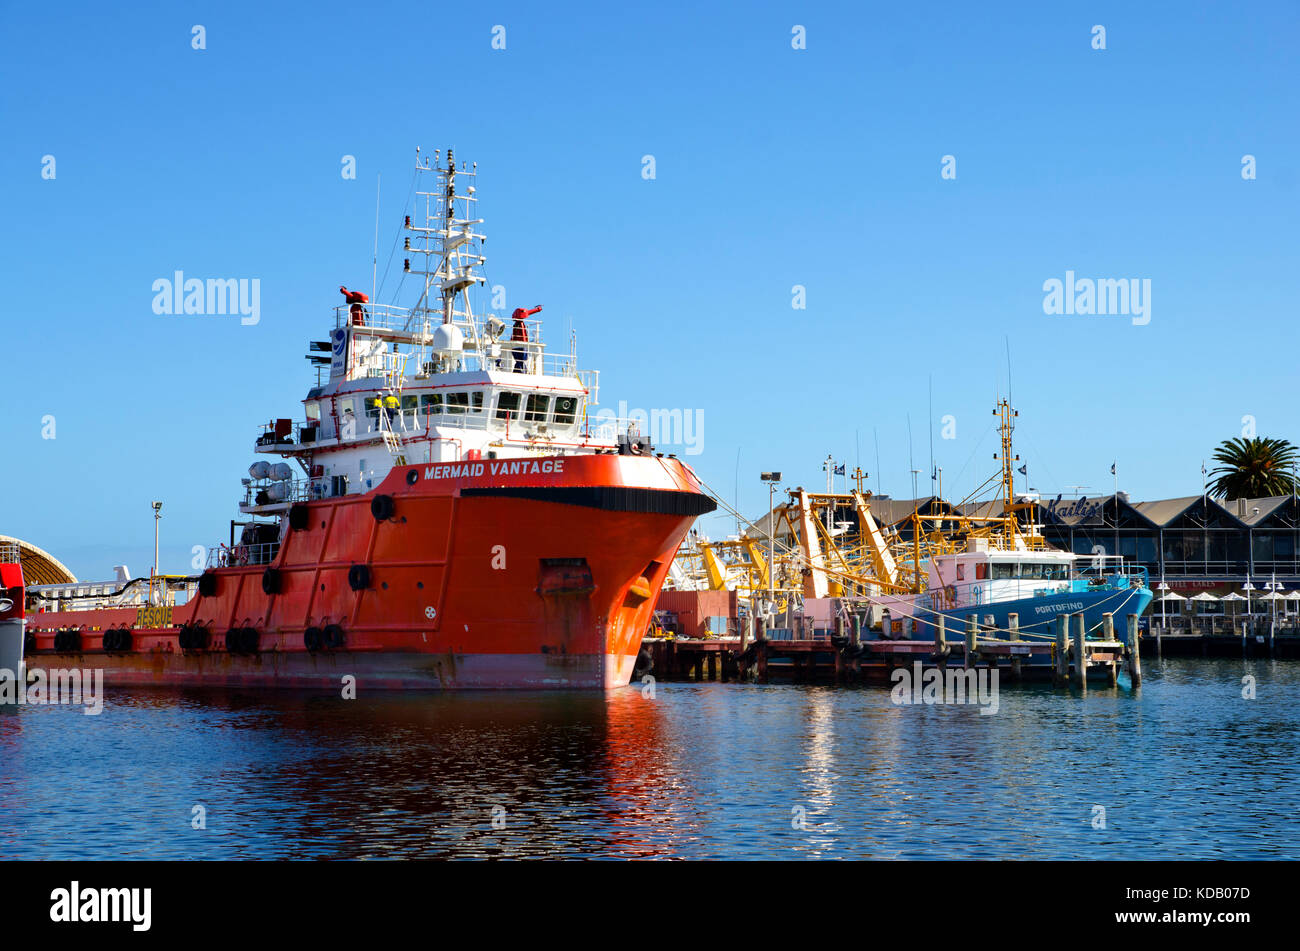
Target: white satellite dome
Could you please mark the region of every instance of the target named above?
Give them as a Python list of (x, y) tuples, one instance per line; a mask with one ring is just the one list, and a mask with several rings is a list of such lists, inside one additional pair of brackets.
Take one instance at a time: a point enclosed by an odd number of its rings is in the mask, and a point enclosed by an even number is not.
[(452, 324), (444, 323), (436, 327), (432, 334), (432, 346), (435, 351), (459, 353), (463, 350), (463, 335), (459, 328)]

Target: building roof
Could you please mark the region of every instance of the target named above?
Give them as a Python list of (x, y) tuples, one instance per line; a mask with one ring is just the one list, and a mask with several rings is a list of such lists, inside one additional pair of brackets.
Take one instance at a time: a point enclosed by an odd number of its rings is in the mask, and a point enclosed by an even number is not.
[(1292, 495), (1250, 499), (1228, 500), (1215, 500), (1237, 518), (1248, 525), (1254, 525), (1265, 520), (1292, 500)]
[(1168, 524), (1202, 499), (1202, 496), (1189, 496), (1163, 500), (1130, 503), (1133, 508), (1157, 526), (1163, 526)]
[[(1117, 496), (1121, 514), (1127, 510), (1134, 515), (1139, 523), (1145, 522), (1156, 528), (1168, 527), (1204, 500), (1212, 516), (1226, 519), (1246, 527), (1258, 525), (1282, 511), (1290, 503), (1294, 505), (1293, 519), (1300, 522), (1300, 505), (1290, 495), (1242, 500), (1223, 500), (1201, 495), (1135, 502), (1122, 492)], [(975, 519), (1000, 518), (1004, 507), (1002, 498), (954, 506), (932, 495), (916, 499), (897, 499), (867, 496), (870, 511), (880, 524), (897, 526), (906, 522), (916, 510), (923, 515), (941, 511), (950, 511)], [(1041, 520), (1047, 523), (1068, 526), (1113, 526), (1116, 496), (1112, 494), (1078, 499), (1040, 499), (1038, 509)], [(751, 536), (766, 538), (768, 516), (765, 512), (748, 531)]]
[[(1227, 518), (1245, 527), (1258, 525), (1294, 503), (1293, 497), (1289, 495), (1252, 499), (1226, 500), (1200, 495), (1136, 502), (1130, 502), (1123, 492), (1119, 494), (1119, 503), (1158, 528), (1169, 526), (1203, 501), (1211, 514)], [(1042, 506), (1055, 522), (1069, 525), (1098, 524), (1104, 521), (1103, 514), (1114, 509), (1115, 495), (1110, 495), (1081, 500), (1046, 502)], [(1295, 515), (1300, 519), (1300, 507)]]
[(7, 543), (18, 545), (23, 574), (24, 583), (29, 585), (69, 583), (78, 581), (74, 574), (55, 557), (34, 545), (17, 538), (0, 534), (0, 544)]

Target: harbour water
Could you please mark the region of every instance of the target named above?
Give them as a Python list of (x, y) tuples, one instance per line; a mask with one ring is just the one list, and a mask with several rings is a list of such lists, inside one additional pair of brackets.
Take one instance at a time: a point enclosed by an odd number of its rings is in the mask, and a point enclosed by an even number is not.
[[(324, 694), (110, 689), (100, 716), (84, 716), (80, 707), (20, 707), (0, 711), (0, 859), (540, 858), (949, 859), (1295, 858), (1300, 855), (1300, 707), (1300, 665), (1287, 661), (1148, 659), (1140, 693), (1091, 687), (1086, 697), (1042, 686), (1002, 685), (997, 714), (984, 716), (975, 705), (895, 705), (888, 688), (675, 683), (599, 694), (486, 693), (363, 696), (353, 702)], [(1255, 678), (1255, 699), (1242, 698), (1246, 676)]]

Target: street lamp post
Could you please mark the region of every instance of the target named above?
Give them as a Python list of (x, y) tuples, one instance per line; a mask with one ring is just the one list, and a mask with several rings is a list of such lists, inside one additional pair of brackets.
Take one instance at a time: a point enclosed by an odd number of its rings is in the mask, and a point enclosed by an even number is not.
[(1249, 571), (1242, 589), (1246, 594), (1247, 605), (1246, 610), (1246, 623), (1243, 629), (1243, 639), (1248, 632), (1253, 634), (1253, 628), (1251, 598), (1251, 592), (1258, 589), (1251, 583)]
[(1273, 654), (1277, 623), (1277, 601), (1279, 597), (1278, 591), (1283, 587), (1276, 579), (1275, 571), (1271, 576), (1271, 581), (1265, 585), (1269, 592), (1269, 597), (1271, 601), (1272, 607), (1269, 635), (1269, 646), (1270, 658)]
[(155, 521), (155, 546), (153, 566), (151, 570), (151, 581), (150, 585), (151, 601), (154, 599), (155, 595), (154, 589), (155, 579), (158, 573), (159, 555), (159, 533), (162, 503), (161, 501), (152, 501), (152, 505)]

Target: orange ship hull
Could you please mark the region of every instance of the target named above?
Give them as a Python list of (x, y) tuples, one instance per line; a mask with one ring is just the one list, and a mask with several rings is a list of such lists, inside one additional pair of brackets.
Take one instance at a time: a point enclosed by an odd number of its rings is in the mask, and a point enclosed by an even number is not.
[(173, 609), (126, 608), (29, 614), (29, 666), (103, 668), (108, 684), (197, 684), (343, 688), (352, 676), (358, 688), (609, 688), (628, 684), (659, 591), (675, 554), (695, 517), (714, 508), (689, 469), (676, 459), (611, 454), (397, 466), (375, 491), (297, 505), (277, 553), (268, 564), (221, 567), (204, 573), (197, 598)]

